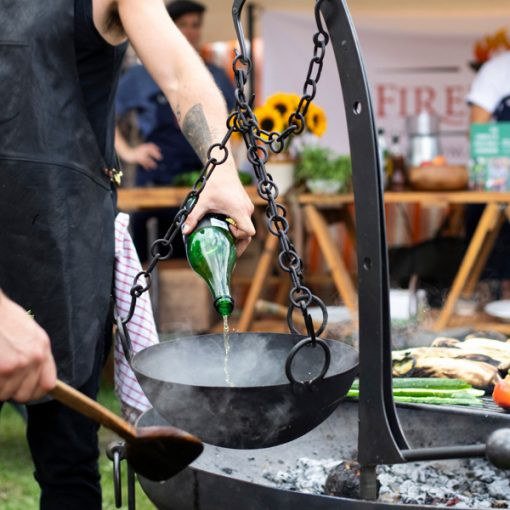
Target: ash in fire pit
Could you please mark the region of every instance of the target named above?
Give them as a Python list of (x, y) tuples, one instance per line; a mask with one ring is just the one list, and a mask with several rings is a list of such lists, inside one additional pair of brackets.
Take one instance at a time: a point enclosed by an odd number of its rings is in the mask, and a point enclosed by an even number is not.
[[(378, 481), (380, 485), (379, 502), (449, 506), (455, 508), (510, 508), (510, 480), (507, 472), (495, 468), (483, 459), (471, 459), (463, 461), (446, 461), (442, 462), (401, 464), (378, 467)], [(299, 458), (294, 466), (285, 465), (277, 472), (266, 471), (263, 477), (280, 488), (315, 494), (323, 494), (353, 498), (359, 493), (358, 463), (331, 459), (319, 460)]]

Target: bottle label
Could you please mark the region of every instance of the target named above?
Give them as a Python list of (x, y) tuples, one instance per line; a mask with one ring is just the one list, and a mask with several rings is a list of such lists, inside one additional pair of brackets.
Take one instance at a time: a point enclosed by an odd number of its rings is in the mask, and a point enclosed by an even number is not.
[(229, 231), (229, 228), (227, 222), (224, 221), (215, 217), (210, 217), (209, 220), (211, 225), (213, 226), (222, 228), (228, 231)]

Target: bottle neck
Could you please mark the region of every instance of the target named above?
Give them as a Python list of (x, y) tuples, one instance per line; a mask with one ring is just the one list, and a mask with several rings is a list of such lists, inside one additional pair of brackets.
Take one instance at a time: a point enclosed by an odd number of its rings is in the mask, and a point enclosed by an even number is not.
[(214, 306), (218, 313), (223, 317), (229, 317), (232, 313), (234, 307), (234, 303), (233, 299), (229, 296), (221, 296), (214, 301)]

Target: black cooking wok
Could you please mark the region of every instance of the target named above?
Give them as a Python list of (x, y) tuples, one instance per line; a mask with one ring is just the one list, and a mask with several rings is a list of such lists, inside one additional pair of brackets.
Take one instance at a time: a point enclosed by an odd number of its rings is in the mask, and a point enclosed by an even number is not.
[[(229, 387), (225, 380), (223, 335), (212, 335), (195, 336), (163, 342), (145, 349), (131, 358), (131, 365), (143, 390), (156, 410), (173, 425), (195, 434), (207, 443), (223, 447), (244, 449), (268, 447), (290, 441), (310, 431), (330, 415), (350, 387), (357, 371), (358, 354), (355, 349), (339, 341), (325, 340), (331, 350), (331, 363), (325, 377), (311, 384), (290, 383), (285, 374), (285, 365), (290, 349), (305, 337), (297, 335), (265, 333), (230, 334), (229, 373), (235, 387)], [(298, 353), (293, 362), (293, 373), (296, 379), (308, 380), (320, 372), (324, 362), (324, 351), (318, 347), (307, 346)]]

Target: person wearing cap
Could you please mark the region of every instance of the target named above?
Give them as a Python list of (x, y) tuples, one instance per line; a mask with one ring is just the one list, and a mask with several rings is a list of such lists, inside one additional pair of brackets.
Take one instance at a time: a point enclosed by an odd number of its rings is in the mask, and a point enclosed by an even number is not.
[[(510, 51), (506, 51), (495, 56), (483, 64), (472, 83), (467, 99), (470, 110), (470, 123), (506, 122), (510, 121)], [(498, 299), (510, 299), (510, 223), (505, 219), (482, 275), (482, 279), (497, 280), (499, 285)], [(483, 210), (483, 206), (476, 204), (471, 204), (466, 207), (466, 237), (471, 239), (480, 220)]]
[[(201, 160), (182, 132), (175, 115), (165, 96), (157, 84), (143, 65), (134, 65), (121, 78), (116, 99), (116, 114), (120, 118), (130, 111), (136, 111), (137, 127), (143, 142), (131, 147), (124, 138), (118, 128), (116, 132), (116, 150), (123, 161), (136, 165), (135, 186), (170, 186), (174, 177), (180, 174), (200, 170), (202, 166)], [(203, 18), (206, 7), (197, 2), (188, 0), (175, 0), (168, 4), (167, 9), (173, 21), (194, 49), (199, 51), (201, 42)], [(147, 221), (152, 218), (156, 218), (158, 223), (158, 237), (162, 237), (172, 222), (177, 209), (167, 208), (132, 214), (133, 239), (141, 260), (145, 261), (148, 255), (147, 242)], [(222, 93), (229, 111), (234, 107), (235, 102), (234, 89), (224, 70), (210, 63), (205, 64)], [(177, 256), (184, 256), (184, 249), (180, 238), (174, 251)]]
[[(1, 397), (32, 398), (40, 396), (56, 382), (47, 342), (48, 338), (59, 378), (93, 399), (97, 396), (102, 367), (112, 339), (111, 310), (115, 252), (116, 183), (118, 174), (114, 146), (114, 97), (128, 40), (176, 112), (176, 119), (201, 161), (206, 161), (209, 146), (224, 136), (227, 113), (225, 101), (199, 56), (172, 21), (162, 0), (18, 0), (0, 2), (0, 98), (0, 289), (0, 373)], [(41, 510), (101, 510), (102, 504), (98, 456), (97, 424), (56, 401), (49, 398), (27, 404), (27, 438), (35, 468), (34, 476), (41, 489), (40, 506)], [(255, 232), (251, 219), (253, 206), (239, 179), (232, 156), (212, 174), (182, 229), (185, 234), (192, 231), (201, 217), (209, 211), (220, 212), (236, 220), (231, 230), (242, 252)], [(19, 393), (15, 390), (26, 381), (26, 387)], [(24, 315), (30, 309), (33, 318)]]

